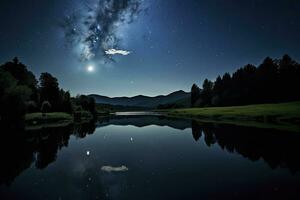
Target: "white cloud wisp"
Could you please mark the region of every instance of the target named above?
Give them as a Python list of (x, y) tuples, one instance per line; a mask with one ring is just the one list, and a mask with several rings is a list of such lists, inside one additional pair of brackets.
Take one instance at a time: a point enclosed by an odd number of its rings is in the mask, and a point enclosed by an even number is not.
[(125, 56), (130, 54), (131, 52), (130, 51), (122, 50), (113, 49), (109, 49), (104, 52), (108, 55), (116, 55), (117, 54)]

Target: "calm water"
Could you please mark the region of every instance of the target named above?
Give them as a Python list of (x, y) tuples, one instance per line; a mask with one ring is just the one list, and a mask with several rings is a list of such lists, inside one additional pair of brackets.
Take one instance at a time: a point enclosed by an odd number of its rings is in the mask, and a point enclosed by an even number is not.
[[(0, 199), (119, 199), (235, 199), (300, 199), (300, 134), (231, 126), (204, 124), (187, 120), (169, 119), (161, 116), (123, 115), (99, 121), (68, 127), (29, 132), (16, 141), (15, 136), (1, 139), (0, 194)], [(15, 133), (21, 135), (24, 133)]]

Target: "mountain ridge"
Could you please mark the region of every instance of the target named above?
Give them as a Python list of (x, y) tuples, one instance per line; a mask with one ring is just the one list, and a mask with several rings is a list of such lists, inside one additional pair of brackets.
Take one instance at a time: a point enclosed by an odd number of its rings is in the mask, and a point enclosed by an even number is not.
[(153, 97), (149, 96), (142, 95), (138, 95), (131, 97), (121, 96), (123, 97), (111, 97), (95, 94), (91, 94), (87, 96), (94, 98), (97, 104), (103, 104), (115, 105), (128, 106), (146, 107), (153, 108), (159, 106), (157, 105), (168, 104), (173, 103), (179, 100), (190, 97), (190, 93), (182, 90), (178, 90), (178, 91), (173, 92), (166, 95), (158, 95)]

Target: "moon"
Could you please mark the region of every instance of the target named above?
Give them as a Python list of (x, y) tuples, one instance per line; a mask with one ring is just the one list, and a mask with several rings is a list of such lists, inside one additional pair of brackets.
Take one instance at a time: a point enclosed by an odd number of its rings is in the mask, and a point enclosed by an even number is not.
[(89, 72), (93, 72), (94, 70), (94, 66), (90, 65), (88, 66), (87, 66), (86, 70)]

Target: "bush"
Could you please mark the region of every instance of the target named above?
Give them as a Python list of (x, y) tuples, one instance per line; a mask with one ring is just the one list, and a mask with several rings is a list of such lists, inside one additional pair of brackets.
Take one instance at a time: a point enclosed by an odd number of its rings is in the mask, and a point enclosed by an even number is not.
[(45, 113), (49, 112), (51, 108), (51, 104), (47, 101), (44, 101), (42, 104), (41, 108), (41, 112), (42, 112), (44, 116), (45, 114)]

